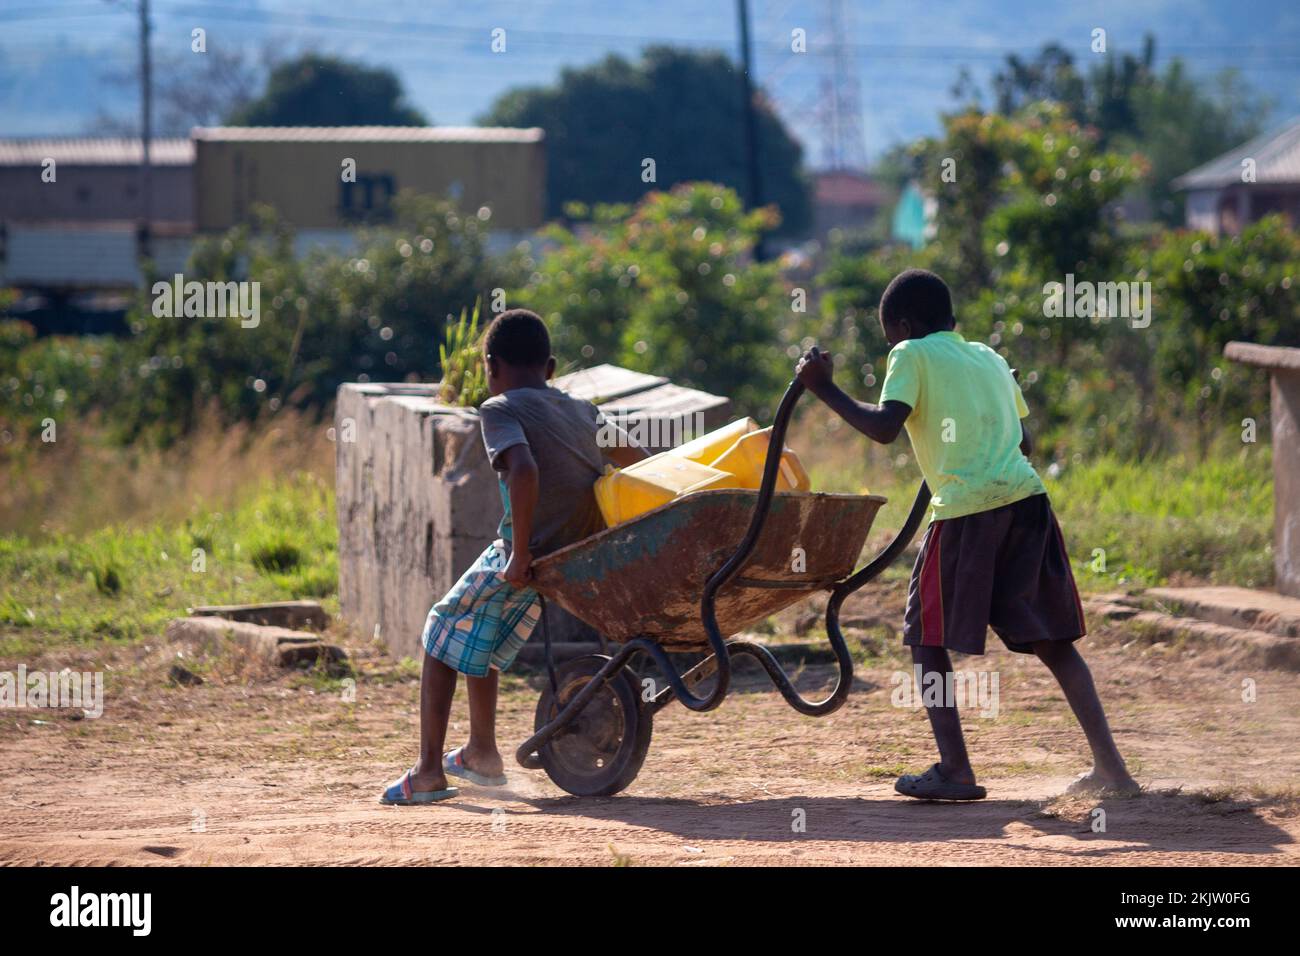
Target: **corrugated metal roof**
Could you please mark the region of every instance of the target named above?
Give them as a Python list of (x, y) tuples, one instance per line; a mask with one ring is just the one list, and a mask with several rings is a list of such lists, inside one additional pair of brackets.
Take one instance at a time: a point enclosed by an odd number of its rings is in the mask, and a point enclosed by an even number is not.
[(1279, 130), (1262, 135), (1173, 180), (1173, 187), (1182, 190), (1213, 189), (1242, 183), (1243, 161), (1248, 158), (1255, 160), (1255, 184), (1300, 184), (1300, 118)]
[(536, 143), (545, 138), (542, 128), (468, 127), (437, 126), (433, 127), (399, 126), (269, 127), (196, 127), (191, 132), (193, 140), (209, 142), (378, 142), (391, 143), (414, 142), (474, 143)]
[[(53, 158), (57, 164), (94, 166), (139, 165), (142, 160), (142, 146), (140, 138), (86, 138), (0, 139), (0, 166), (40, 166), (46, 158)], [(194, 158), (194, 149), (191, 141), (184, 138), (156, 138), (151, 141), (151, 163), (155, 165), (192, 165)]]

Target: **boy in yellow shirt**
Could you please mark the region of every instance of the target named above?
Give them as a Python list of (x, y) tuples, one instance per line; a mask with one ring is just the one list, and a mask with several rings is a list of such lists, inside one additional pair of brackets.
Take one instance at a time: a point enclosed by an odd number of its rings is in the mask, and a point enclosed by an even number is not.
[[(881, 298), (880, 322), (891, 349), (879, 406), (855, 401), (833, 384), (830, 356), (814, 347), (798, 362), (797, 377), (845, 421), (875, 441), (889, 445), (906, 426), (920, 469), (932, 493), (932, 514), (911, 579), (903, 635), (928, 685), (936, 674), (941, 687), (951, 687), (949, 650), (982, 655), (989, 625), (1012, 651), (1037, 654), (1057, 679), (1090, 744), (1095, 764), (1070, 790), (1139, 791), (1115, 745), (1089, 670), (1073, 643), (1087, 631), (1063, 538), (1043, 485), (1028, 458), (1030, 439), (1020, 420), (1029, 414), (1022, 393), (1003, 357), (982, 343), (966, 341), (957, 333), (949, 289), (937, 274), (914, 268), (895, 276)], [(922, 774), (905, 774), (895, 783), (898, 793), (922, 799), (972, 800), (986, 796), (970, 765), (955, 700), (930, 705), (926, 708), (942, 759)]]

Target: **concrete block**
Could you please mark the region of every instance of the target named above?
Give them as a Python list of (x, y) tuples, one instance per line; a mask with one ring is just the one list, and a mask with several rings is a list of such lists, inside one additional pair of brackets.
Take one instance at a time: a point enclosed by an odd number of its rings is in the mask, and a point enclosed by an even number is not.
[(1274, 549), (1276, 588), (1283, 595), (1300, 597), (1300, 348), (1269, 346), (1231, 341), (1225, 348), (1225, 358), (1266, 369), (1271, 375), (1271, 422), (1275, 502), (1274, 525)]
[[(502, 509), (497, 477), (487, 462), (476, 410), (447, 407), (437, 401), (435, 385), (350, 383), (340, 387), (335, 411), (336, 491), (339, 530), (340, 612), (343, 619), (364, 634), (380, 637), (394, 655), (419, 657), (421, 632), (429, 610), (496, 536)], [(727, 399), (671, 385), (666, 379), (609, 366), (600, 366), (556, 379), (554, 385), (618, 413), (620, 422), (699, 413), (708, 428), (724, 423), (731, 404)], [(596, 642), (596, 634), (557, 605), (548, 602), (545, 619), (553, 642)]]
[(420, 636), (428, 610), (495, 537), (502, 511), (496, 477), (486, 460), (476, 412), (442, 406), (433, 397), (434, 387), (395, 389), (389, 386), (343, 385), (336, 405), (336, 489), (339, 529), (340, 607), (343, 618), (364, 632), (382, 638), (394, 654), (417, 657)]

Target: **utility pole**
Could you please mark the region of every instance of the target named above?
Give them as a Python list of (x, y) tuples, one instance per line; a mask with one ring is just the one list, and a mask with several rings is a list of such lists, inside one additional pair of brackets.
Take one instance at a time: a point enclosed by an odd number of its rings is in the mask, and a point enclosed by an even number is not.
[[(747, 196), (748, 204), (751, 209), (762, 207), (763, 203), (758, 152), (757, 118), (754, 106), (754, 95), (751, 77), (751, 48), (749, 30), (748, 0), (737, 0), (742, 67), (741, 74), (741, 88), (744, 129), (744, 142), (747, 176)], [(765, 258), (761, 236), (755, 248), (755, 256), (760, 262)]]
[(139, 250), (142, 257), (149, 257), (151, 248), (150, 236), (151, 222), (151, 74), (149, 0), (138, 0), (141, 68), (141, 135), (142, 157), (140, 181), (142, 219), (139, 234)]

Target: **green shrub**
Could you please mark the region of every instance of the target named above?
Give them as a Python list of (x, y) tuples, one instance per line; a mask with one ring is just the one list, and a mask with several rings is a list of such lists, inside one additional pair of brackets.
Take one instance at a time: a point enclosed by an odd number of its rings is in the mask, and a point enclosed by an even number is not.
[(0, 624), (15, 627), (32, 627), (36, 622), (36, 617), (33, 610), (22, 605), (11, 596), (5, 596), (0, 602)]
[(259, 542), (250, 549), (250, 560), (255, 567), (264, 572), (286, 572), (297, 568), (302, 560), (302, 549), (293, 542), (281, 537), (277, 537), (270, 540)]
[(478, 407), (488, 396), (486, 372), (479, 335), (480, 301), (476, 301), (471, 315), (462, 309), (460, 320), (454, 325), (448, 324), (445, 333), (445, 340), (440, 347), (442, 379), (439, 391), (439, 399), (447, 404), (463, 407)]
[(96, 588), (102, 595), (114, 597), (121, 593), (122, 585), (120, 574), (113, 564), (97, 565), (92, 568), (92, 573)]

